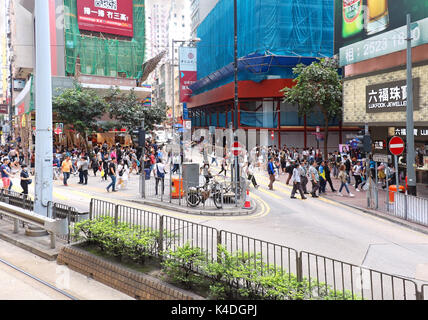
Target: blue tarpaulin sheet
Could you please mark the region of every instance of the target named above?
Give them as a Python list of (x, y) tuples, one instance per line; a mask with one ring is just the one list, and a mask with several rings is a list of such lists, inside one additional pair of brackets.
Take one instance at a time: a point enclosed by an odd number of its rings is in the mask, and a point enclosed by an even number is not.
[[(247, 80), (260, 81), (266, 79), (268, 74), (278, 75), (282, 78), (293, 76), (291, 70), (294, 65), (295, 61), (279, 63), (275, 59), (292, 59), (320, 57), (332, 57), (333, 50), (334, 10), (333, 6), (334, 0), (238, 0), (238, 57), (246, 58), (239, 62), (240, 75), (238, 80)], [(192, 91), (204, 90), (225, 84), (233, 80), (234, 34), (234, 15), (233, 0), (219, 0), (216, 6), (197, 28), (197, 35), (201, 40), (198, 44), (198, 80), (204, 80)], [(244, 64), (253, 58), (250, 66)]]

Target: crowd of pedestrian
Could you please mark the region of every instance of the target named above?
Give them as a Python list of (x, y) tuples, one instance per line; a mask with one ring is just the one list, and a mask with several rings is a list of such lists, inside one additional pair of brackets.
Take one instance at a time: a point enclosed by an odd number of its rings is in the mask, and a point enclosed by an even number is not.
[[(269, 177), (269, 190), (273, 190), (273, 185), (280, 175), (286, 175), (285, 182), (288, 186), (291, 183), (293, 187), (291, 195), (291, 199), (295, 199), (296, 192), (299, 191), (302, 199), (306, 199), (306, 195), (310, 195), (315, 198), (327, 192), (327, 187), (329, 187), (331, 192), (336, 192), (338, 196), (343, 196), (342, 190), (345, 189), (349, 197), (355, 197), (349, 187), (352, 181), (355, 192), (359, 192), (368, 188), (366, 184), (368, 176), (375, 180), (376, 178), (375, 161), (371, 158), (367, 160), (361, 157), (364, 155), (357, 150), (344, 150), (344, 152), (335, 151), (328, 154), (325, 160), (321, 151), (314, 148), (289, 148), (285, 145), (280, 149), (275, 146), (266, 148), (256, 147), (254, 157), (257, 162), (257, 167), (261, 168), (265, 167)], [(395, 172), (392, 164), (380, 163), (377, 169), (378, 180), (385, 190), (387, 184), (395, 184)], [(333, 183), (332, 178), (338, 179), (340, 183), (340, 187), (336, 190)], [(264, 158), (267, 158), (267, 164), (265, 164)], [(310, 188), (307, 184), (311, 182)]]
[[(329, 153), (326, 160), (320, 151), (314, 148), (290, 148), (285, 145), (281, 148), (273, 147), (256, 147), (242, 159), (240, 164), (242, 171), (255, 188), (260, 187), (256, 180), (255, 172), (266, 170), (269, 176), (269, 189), (273, 190), (274, 182), (278, 180), (280, 175), (286, 175), (285, 180), (286, 185), (292, 184), (293, 188), (290, 198), (295, 199), (296, 192), (300, 193), (302, 199), (306, 199), (306, 194), (316, 197), (328, 191), (335, 192), (341, 197), (344, 189), (350, 198), (354, 196), (350, 189), (351, 180), (356, 193), (366, 189), (366, 180), (368, 175), (375, 179), (375, 163), (371, 158), (367, 162), (357, 150)], [(91, 172), (94, 177), (100, 176), (102, 181), (107, 181), (110, 177), (110, 182), (106, 187), (107, 192), (114, 192), (127, 188), (129, 180), (132, 174), (139, 174), (146, 170), (145, 174), (153, 175), (155, 179), (156, 195), (160, 185), (164, 192), (164, 180), (169, 167), (172, 174), (180, 173), (184, 155), (167, 153), (165, 145), (159, 144), (154, 140), (147, 140), (144, 148), (137, 148), (118, 144), (110, 145), (106, 143), (95, 145), (89, 152), (84, 148), (53, 145), (53, 179), (62, 179), (63, 185), (68, 187), (68, 181), (71, 176), (78, 176), (79, 180), (78, 184), (87, 185)], [(28, 194), (28, 187), (32, 182), (31, 176), (34, 175), (35, 160), (34, 149), (25, 160), (22, 147), (7, 144), (0, 147), (1, 160), (0, 171), (4, 189), (12, 190), (12, 183), (11, 178), (19, 174), (21, 187), (24, 194)], [(214, 149), (210, 155), (212, 161), (206, 162), (201, 166), (201, 173), (208, 183), (214, 174), (226, 176), (231, 161), (225, 149), (219, 162)], [(395, 172), (392, 164), (380, 163), (377, 169), (377, 177), (383, 188), (388, 184), (395, 184)], [(221, 163), (219, 172), (213, 173), (210, 165)], [(339, 179), (340, 187), (336, 190), (331, 178)], [(30, 164), (28, 169), (26, 162)]]

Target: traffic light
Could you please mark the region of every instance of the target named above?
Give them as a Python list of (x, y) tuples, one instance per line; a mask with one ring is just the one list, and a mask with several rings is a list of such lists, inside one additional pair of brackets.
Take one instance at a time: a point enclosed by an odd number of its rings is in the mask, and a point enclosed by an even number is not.
[(359, 134), (361, 135), (357, 135), (356, 138), (358, 141), (357, 147), (367, 153), (372, 151), (372, 140), (370, 135), (365, 135)]
[(139, 129), (133, 130), (133, 142), (139, 146), (140, 147), (144, 147), (145, 145), (145, 129), (142, 127), (137, 128)]

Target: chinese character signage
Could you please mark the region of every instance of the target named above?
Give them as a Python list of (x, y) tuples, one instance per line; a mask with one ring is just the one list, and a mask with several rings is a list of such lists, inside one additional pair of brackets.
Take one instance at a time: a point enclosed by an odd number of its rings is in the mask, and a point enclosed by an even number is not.
[(107, 33), (129, 37), (133, 37), (133, 0), (77, 0), (77, 8), (79, 29), (84, 30)]
[(197, 81), (197, 49), (189, 47), (180, 47), (179, 54), (180, 83), (180, 103), (184, 102), (188, 102), (191, 95), (193, 91), (188, 87), (192, 84)]
[(349, 64), (405, 49), (406, 47), (406, 13), (411, 14), (413, 38), (412, 45), (416, 46), (427, 42), (427, 26), (428, 8), (428, 2), (421, 0), (335, 0), (334, 45), (334, 52), (338, 54), (340, 49), (340, 62), (341, 66)]
[[(405, 137), (407, 135), (406, 128), (402, 127), (390, 127), (391, 131), (389, 134), (391, 136), (403, 136)], [(420, 127), (416, 127), (418, 128), (414, 128), (413, 135), (416, 137), (428, 137), (428, 128)]]
[[(392, 82), (366, 86), (366, 113), (385, 112), (405, 112), (407, 105), (407, 87), (406, 80), (401, 80)], [(419, 110), (419, 105), (418, 97), (419, 95), (419, 78), (415, 78), (413, 81), (413, 106), (414, 110)]]

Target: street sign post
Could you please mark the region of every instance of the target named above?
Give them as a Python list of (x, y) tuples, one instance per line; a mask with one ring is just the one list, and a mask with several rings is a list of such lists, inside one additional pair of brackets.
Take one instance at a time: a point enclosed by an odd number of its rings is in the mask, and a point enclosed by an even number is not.
[(380, 154), (373, 154), (373, 160), (376, 162), (383, 162), (388, 163), (389, 159), (388, 160), (388, 155)]
[(397, 190), (396, 191), (398, 194), (399, 190), (399, 185), (398, 176), (399, 178), (398, 171), (398, 156), (402, 154), (404, 150), (404, 142), (402, 138), (397, 136), (395, 136), (391, 138), (388, 146), (390, 151), (394, 156), (395, 166), (396, 186)]
[(397, 136), (395, 136), (391, 138), (389, 144), (389, 149), (392, 154), (396, 156), (398, 156), (402, 154), (404, 150), (405, 147), (404, 142), (402, 138)]
[(237, 157), (241, 154), (242, 154), (242, 145), (238, 142), (240, 141), (235, 141), (232, 146), (232, 151), (234, 156)]

